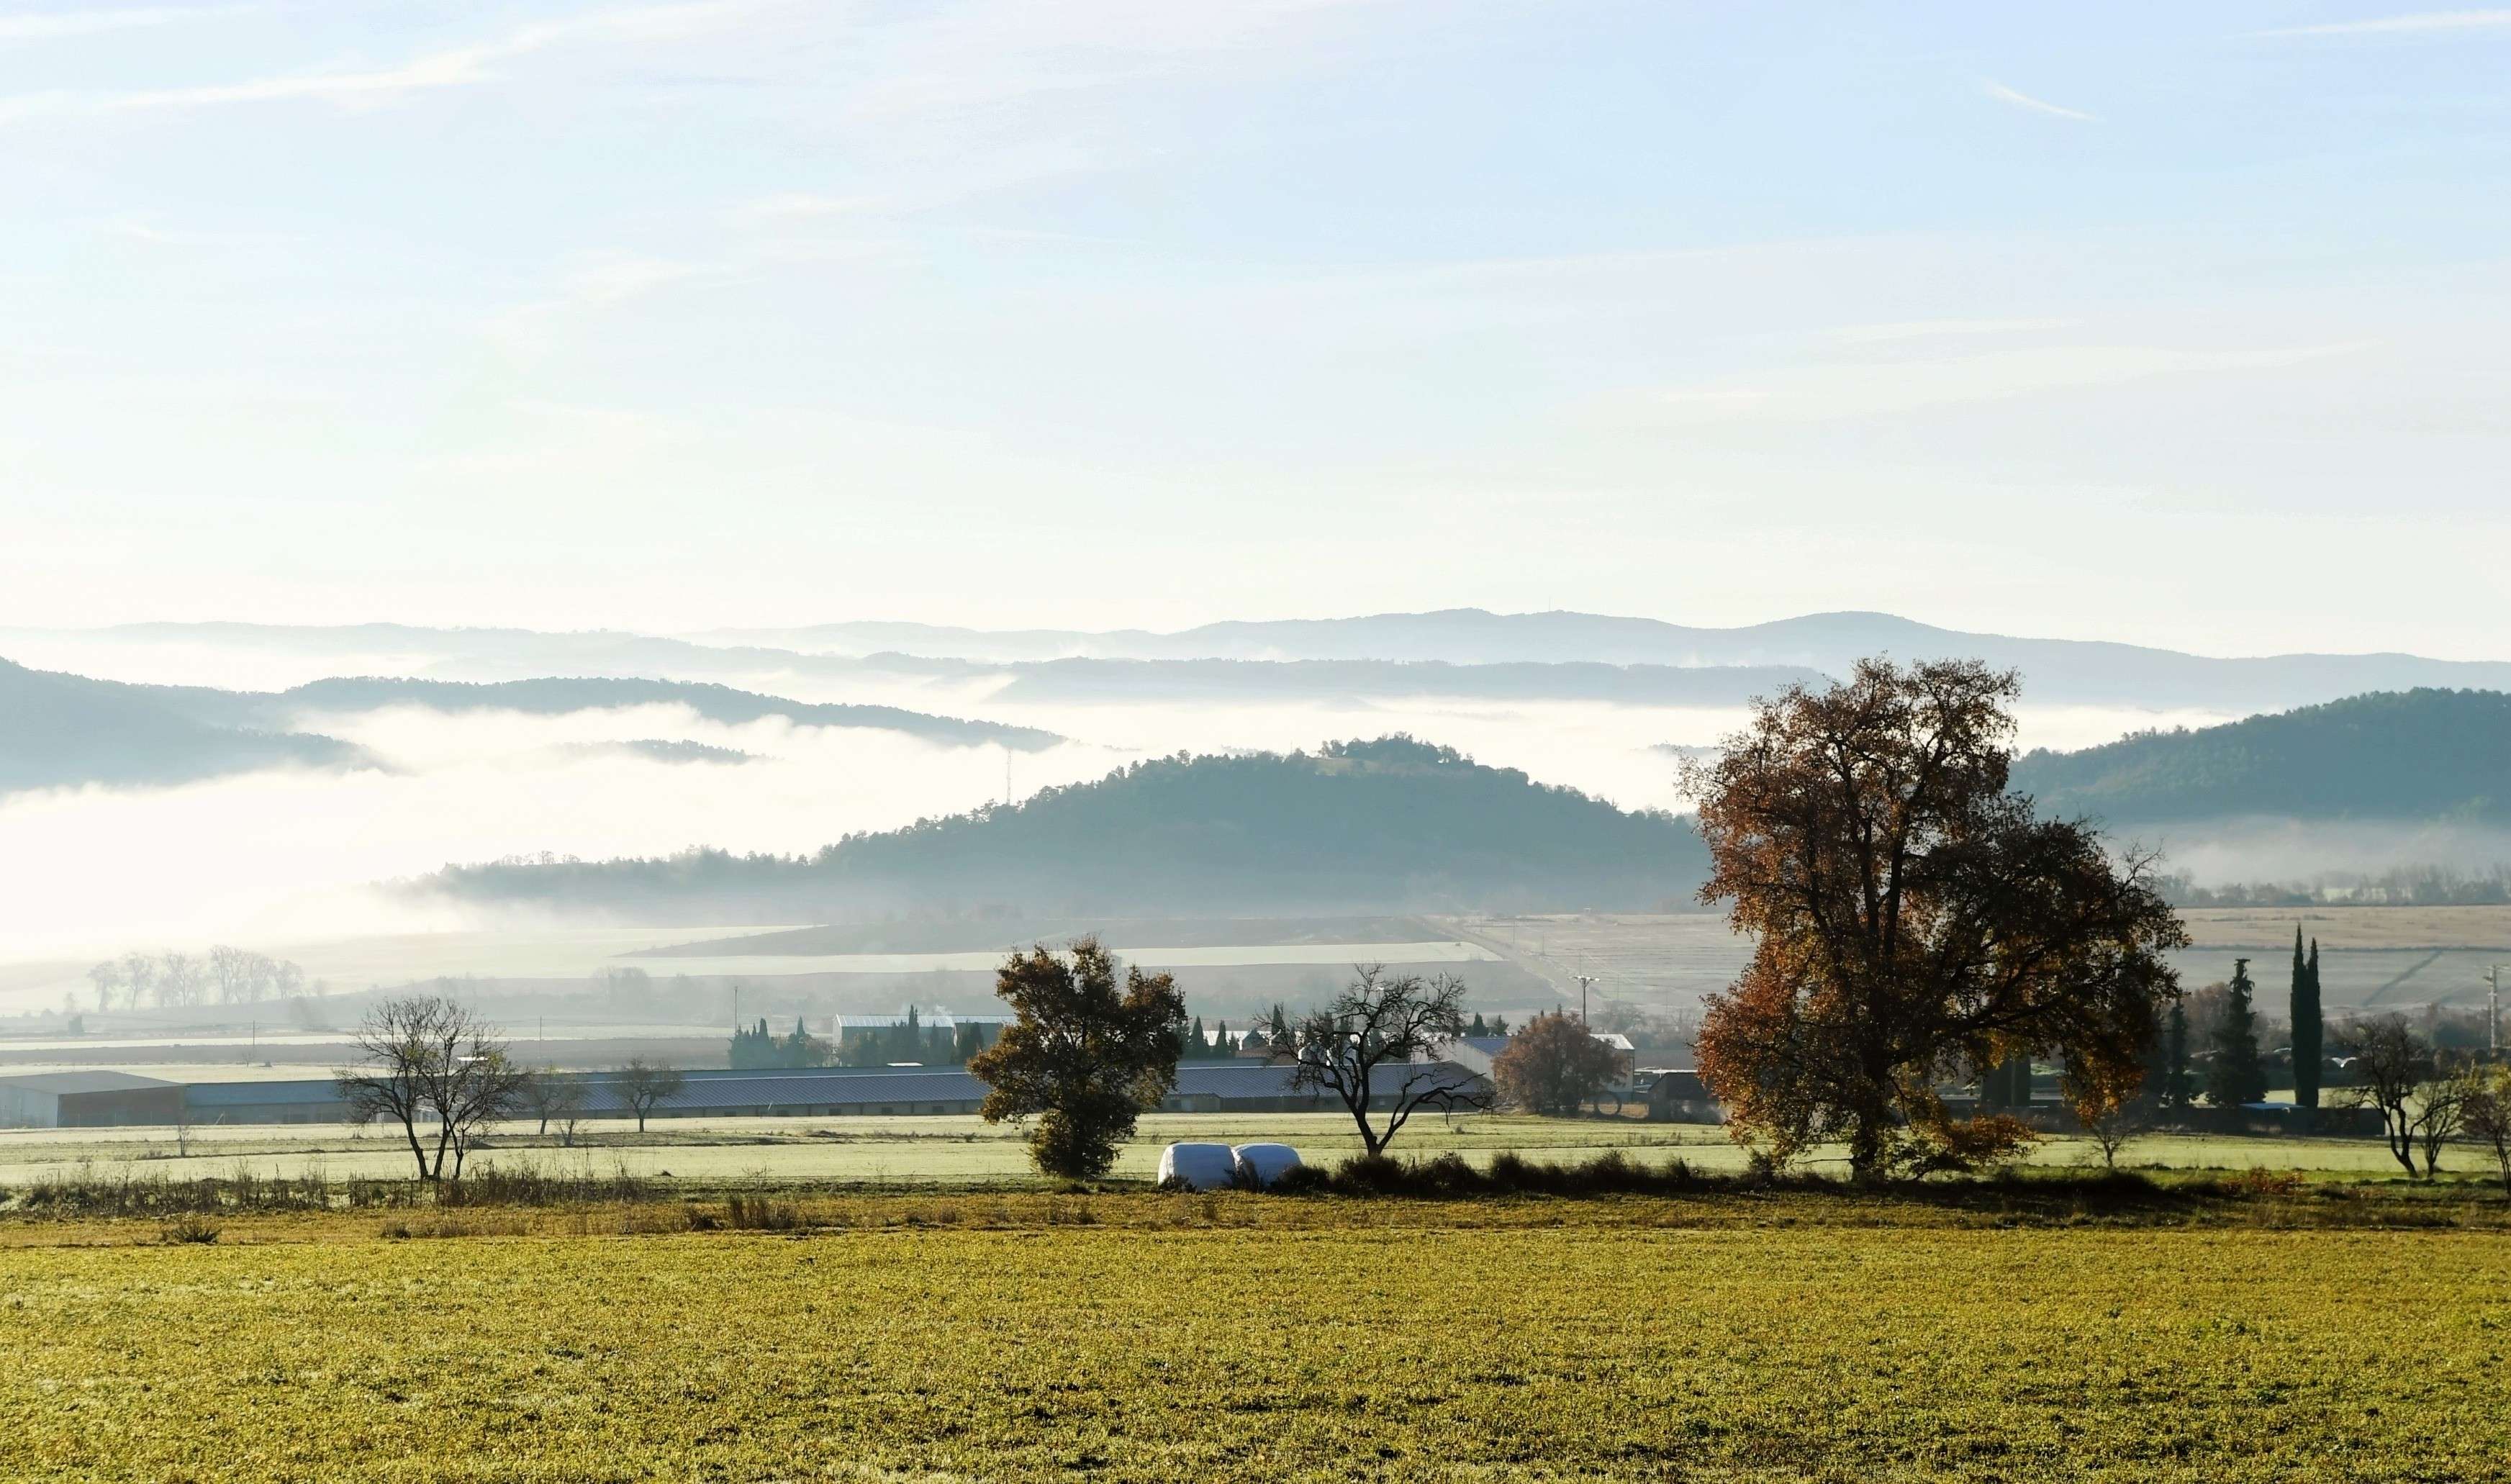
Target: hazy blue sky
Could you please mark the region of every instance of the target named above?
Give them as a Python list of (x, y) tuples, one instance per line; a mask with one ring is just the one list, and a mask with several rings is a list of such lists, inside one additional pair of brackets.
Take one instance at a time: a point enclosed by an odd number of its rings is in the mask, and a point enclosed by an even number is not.
[(1969, 628), (2144, 640), (2221, 653), (2316, 646), (2511, 656), (2511, 10), (2418, 13), (2355, 4), (1797, 6), (1449, 0), (983, 0), (979, 3), (0, 3), (0, 624), (204, 617), (687, 628), (870, 616), (1094, 626), (1452, 605), (1595, 608), (1715, 624), (1868, 606)]

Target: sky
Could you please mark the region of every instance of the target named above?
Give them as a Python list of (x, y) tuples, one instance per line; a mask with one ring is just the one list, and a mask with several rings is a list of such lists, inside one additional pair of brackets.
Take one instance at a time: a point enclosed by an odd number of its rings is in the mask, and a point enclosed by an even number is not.
[(1580, 608), (1715, 625), (1868, 607), (1964, 629), (2135, 641), (2211, 653), (2383, 648), (2510, 658), (2511, 10), (2414, 11), (2368, 4), (1750, 5), (1653, 0), (970, 0), (966, 3), (0, 0), (0, 626), (189, 619), (501, 624), (667, 632), (873, 618), (1104, 628), (1452, 606)]

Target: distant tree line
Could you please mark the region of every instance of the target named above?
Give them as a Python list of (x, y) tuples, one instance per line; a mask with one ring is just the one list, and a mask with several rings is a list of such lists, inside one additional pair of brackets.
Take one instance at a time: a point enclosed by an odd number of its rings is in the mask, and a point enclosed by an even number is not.
[(197, 1006), (205, 1003), (241, 1004), (329, 993), (328, 980), (307, 981), (303, 968), (294, 962), (225, 945), (215, 945), (200, 956), (172, 950), (153, 955), (135, 952), (93, 964), (86, 974), (96, 991), (97, 1011), (152, 1005), (163, 1008)]
[(2511, 864), (2500, 864), (2468, 872), (2438, 865), (2399, 867), (2380, 873), (2323, 873), (2306, 881), (2198, 884), (2186, 874), (2158, 877), (2157, 887), (2172, 906), (2193, 908), (2290, 908), (2339, 903), (2366, 906), (2446, 906), (2511, 905)]

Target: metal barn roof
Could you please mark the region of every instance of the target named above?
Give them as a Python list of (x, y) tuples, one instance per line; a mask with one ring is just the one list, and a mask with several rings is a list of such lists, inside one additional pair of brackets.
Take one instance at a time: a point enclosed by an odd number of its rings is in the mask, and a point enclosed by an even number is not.
[(181, 1084), (137, 1074), (109, 1071), (73, 1072), (10, 1075), (0, 1074), (0, 1085), (58, 1094), (73, 1094), (174, 1087)]

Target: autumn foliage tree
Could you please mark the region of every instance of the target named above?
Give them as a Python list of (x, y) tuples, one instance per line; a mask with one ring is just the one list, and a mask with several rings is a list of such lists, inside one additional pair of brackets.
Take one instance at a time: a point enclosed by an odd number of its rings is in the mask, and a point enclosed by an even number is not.
[(1618, 1069), (1615, 1051), (1590, 1034), (1583, 1023), (1559, 1012), (1536, 1015), (1518, 1031), (1492, 1060), (1491, 1074), (1502, 1101), (1538, 1113), (1571, 1115), (1612, 1080)]
[(1717, 761), (1684, 769), (1713, 863), (1701, 899), (1728, 903), (1733, 926), (1758, 938), (1756, 955), (1733, 987), (1711, 999), (1696, 1044), (1701, 1076), (1730, 1110), (1730, 1131), (1786, 1158), (1820, 1141), (1842, 1140), (1857, 1178), (1966, 1165), (2012, 1149), (2024, 1131), (2008, 1118), (1952, 1119), (1938, 1085), (2021, 1054), (2066, 1063), (2085, 1110), (2123, 1105), (2137, 1090), (2157, 1016), (2178, 987), (2161, 954), (2186, 944), (2185, 933), (2153, 885), (2149, 856), (2114, 863), (2087, 823), (2039, 817), (2030, 800), (2007, 793), (2019, 677), (1969, 661), (1893, 662), (1871, 658), (1845, 683), (1818, 690), (1798, 684), (1764, 702)]
[(1093, 937), (1083, 937), (1062, 955), (1043, 947), (1013, 954), (998, 972), (997, 992), (1015, 1014), (994, 1044), (970, 1060), (968, 1070), (990, 1086), (980, 1113), (986, 1121), (1037, 1119), (1028, 1140), (1033, 1160), (1044, 1173), (1074, 1180), (1103, 1176), (1142, 1113), (1173, 1089), (1186, 1032), (1183, 999), (1169, 974), (1146, 975), (1137, 966), (1127, 968), (1119, 989), (1116, 958)]

